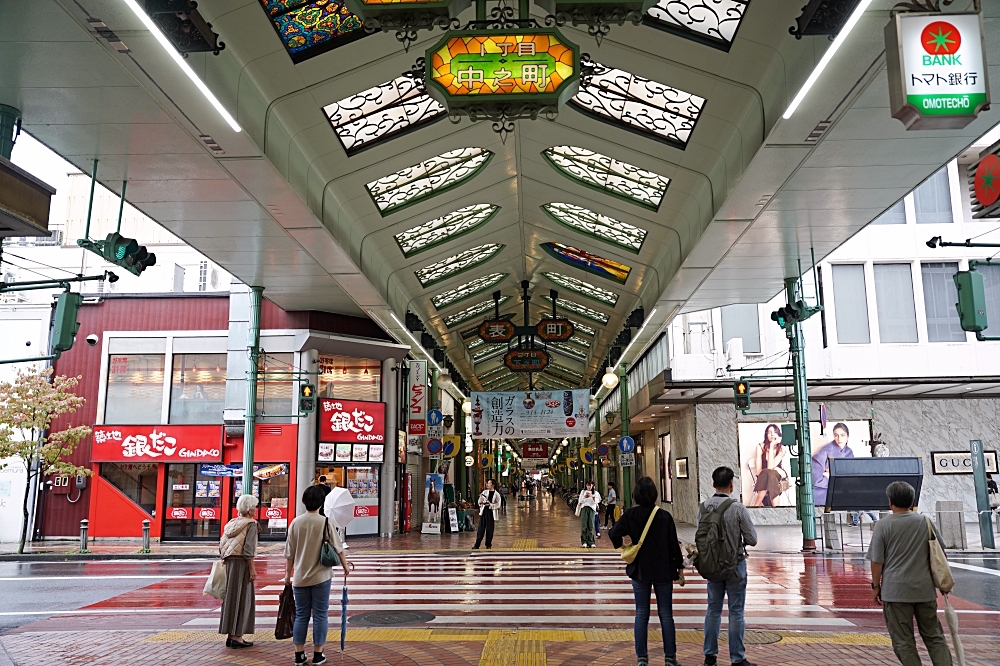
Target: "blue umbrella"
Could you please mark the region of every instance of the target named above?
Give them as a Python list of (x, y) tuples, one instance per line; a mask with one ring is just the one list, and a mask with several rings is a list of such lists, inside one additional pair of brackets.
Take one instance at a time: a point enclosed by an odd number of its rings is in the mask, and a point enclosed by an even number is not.
[(341, 614), (341, 626), (340, 647), (342, 654), (345, 649), (345, 645), (347, 625), (348, 590), (346, 583), (347, 578), (345, 573), (344, 580), (344, 585), (342, 589), (342, 597), (341, 601), (342, 605)]

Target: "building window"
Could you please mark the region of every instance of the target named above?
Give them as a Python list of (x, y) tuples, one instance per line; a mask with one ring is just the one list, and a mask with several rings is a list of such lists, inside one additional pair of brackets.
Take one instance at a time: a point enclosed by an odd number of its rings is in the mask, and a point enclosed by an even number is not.
[(928, 336), (929, 342), (958, 342), (966, 340), (966, 336), (960, 325), (955, 305), (958, 299), (957, 290), (952, 279), (958, 268), (958, 263), (926, 263), (921, 265)]
[(916, 223), (921, 224), (953, 223), (951, 200), (947, 167), (943, 167), (926, 181), (913, 191)]
[(381, 363), (377, 360), (331, 355), (320, 355), (318, 389), (321, 397), (349, 400), (380, 401)]
[(203, 292), (207, 290), (208, 278), (208, 261), (201, 261), (199, 264), (199, 272), (198, 291)]
[(259, 371), (264, 374), (259, 375), (257, 391), (257, 414), (264, 420), (271, 422), (290, 422), (296, 406), (292, 401), (297, 389), (295, 379), (292, 353), (263, 353), (258, 362)]
[[(977, 265), (977, 270), (983, 275), (986, 300), (986, 308), (987, 322), (995, 324), (991, 328), (995, 331), (1000, 329), (1000, 308), (1000, 265), (986, 264)], [(984, 332), (989, 333), (989, 327)]]
[(836, 311), (836, 323), (838, 344), (870, 344), (870, 338), (864, 270), (863, 264), (833, 265), (833, 292)]
[(911, 266), (906, 263), (894, 263), (873, 265), (880, 343), (914, 343), (918, 341), (912, 283)]
[(761, 348), (759, 330), (758, 309), (756, 304), (738, 304), (721, 307), (721, 314), (724, 348), (732, 338), (742, 338), (743, 353), (756, 354), (761, 353)]
[(215, 424), (222, 423), (225, 403), (227, 354), (174, 354), (173, 359), (173, 368), (171, 384), (171, 399), (169, 415), (169, 424)]
[(905, 210), (903, 200), (899, 200), (895, 205), (888, 209), (878, 217), (872, 221), (872, 225), (889, 225), (906, 224)]
[(137, 355), (110, 355), (104, 424), (158, 424), (162, 422), (163, 389), (164, 377), (164, 354), (141, 354)]
[(150, 515), (154, 515), (156, 506), (156, 495), (159, 465), (155, 463), (101, 463), (100, 470), (100, 476), (112, 484), (132, 501)]

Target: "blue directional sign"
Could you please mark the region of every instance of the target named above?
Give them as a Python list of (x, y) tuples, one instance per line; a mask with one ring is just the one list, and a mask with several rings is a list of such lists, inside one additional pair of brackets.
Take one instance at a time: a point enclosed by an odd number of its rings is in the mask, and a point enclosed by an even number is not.
[(634, 439), (629, 436), (624, 436), (619, 439), (618, 444), (619, 448), (622, 453), (632, 453), (635, 449), (635, 443)]
[(441, 424), (443, 420), (443, 416), (441, 411), (437, 409), (432, 409), (427, 412), (427, 425), (432, 426), (437, 426)]

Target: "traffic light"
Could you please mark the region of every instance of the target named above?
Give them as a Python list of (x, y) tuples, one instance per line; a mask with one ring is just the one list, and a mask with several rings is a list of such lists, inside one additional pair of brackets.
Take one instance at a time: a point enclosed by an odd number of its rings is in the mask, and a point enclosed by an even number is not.
[(70, 350), (74, 344), (75, 336), (80, 326), (77, 320), (78, 313), (81, 306), (83, 298), (81, 294), (73, 292), (64, 292), (58, 297), (51, 336), (51, 348), (53, 353), (59, 353)]
[(110, 232), (102, 244), (102, 255), (106, 260), (123, 268), (138, 276), (148, 267), (155, 265), (156, 261), (155, 254), (149, 253), (146, 247), (138, 244), (136, 240), (125, 237), (116, 232)]
[(801, 300), (788, 304), (771, 313), (771, 319), (777, 323), (780, 327), (784, 328), (806, 320), (822, 308), (810, 308)]
[(315, 390), (316, 390), (314, 385), (308, 383), (300, 385), (299, 406), (299, 410), (300, 414), (310, 414), (314, 412), (316, 407)]
[(736, 409), (743, 410), (749, 409), (751, 405), (750, 386), (748, 382), (744, 381), (739, 381), (734, 383), (734, 401)]
[(983, 275), (973, 269), (966, 271), (958, 271), (953, 277), (958, 293), (958, 300), (956, 307), (960, 320), (961, 327), (964, 331), (977, 332), (985, 330), (988, 326)]

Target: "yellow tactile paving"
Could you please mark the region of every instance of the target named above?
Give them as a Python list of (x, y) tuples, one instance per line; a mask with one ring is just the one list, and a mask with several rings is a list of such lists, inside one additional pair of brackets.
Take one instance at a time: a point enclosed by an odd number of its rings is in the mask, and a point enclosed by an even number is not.
[(513, 550), (538, 550), (538, 540), (536, 539), (524, 538), (526, 539), (517, 539), (513, 542), (512, 547)]

